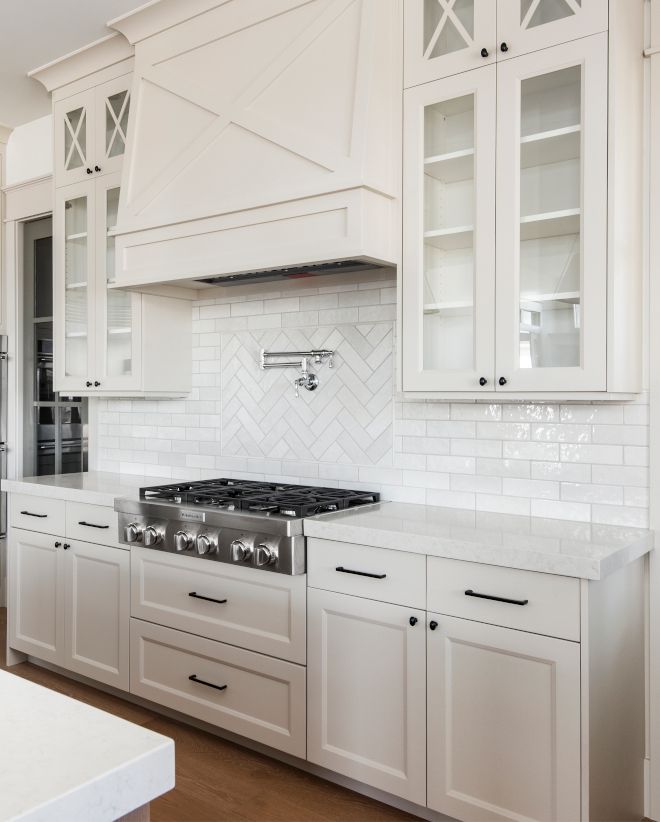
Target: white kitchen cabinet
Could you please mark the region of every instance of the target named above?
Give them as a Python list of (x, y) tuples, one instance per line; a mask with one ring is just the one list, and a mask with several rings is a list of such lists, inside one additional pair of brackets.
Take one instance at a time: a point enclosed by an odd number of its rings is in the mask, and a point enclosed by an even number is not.
[(55, 357), (55, 389), (65, 394), (120, 395), (155, 394), (186, 394), (191, 388), (191, 312), (188, 301), (153, 295), (143, 295), (107, 288), (114, 278), (115, 262), (114, 237), (109, 233), (115, 225), (120, 187), (120, 172), (55, 189), (54, 225)]
[(432, 613), (429, 617), (428, 646), (428, 808), (462, 820), (577, 820), (581, 819), (580, 744), (580, 644)]
[(413, 86), (489, 64), (607, 30), (608, 24), (608, 0), (404, 0), (405, 58), (405, 87)]
[(308, 592), (308, 737), (307, 754), (309, 761), (423, 806), (426, 798), (425, 628), (423, 611), (310, 588)]
[(129, 620), (129, 552), (109, 546), (101, 546), (70, 539), (11, 527), (8, 536), (9, 558), (8, 568), (9, 590), (9, 647), (123, 690), (128, 690), (129, 653), (128, 644)]
[(495, 241), (495, 184), (496, 68), (492, 66), (406, 90), (404, 98), (404, 130), (405, 136), (404, 177), (403, 346), (404, 390), (431, 390), (440, 385), (446, 390), (467, 391), (482, 387), (489, 389), (493, 386), (494, 361)]
[(126, 145), (130, 101), (131, 73), (111, 79), (55, 102), (53, 109), (54, 121), (55, 159), (55, 187), (71, 184), (120, 170)]
[(608, 0), (497, 0), (497, 60), (503, 60), (570, 41), (593, 34), (606, 31), (608, 27)]
[(62, 557), (63, 539), (55, 536), (12, 528), (8, 534), (8, 581), (9, 613), (8, 622), (9, 646), (54, 664), (63, 664), (64, 658), (64, 580)]
[(505, 391), (571, 390), (602, 391), (607, 388), (607, 200), (605, 186), (607, 178), (607, 35), (601, 34), (510, 60), (498, 66), (497, 240), (496, 373), (499, 388)]
[[(403, 391), (435, 396), (554, 398), (561, 394), (586, 399), (641, 391), (641, 257), (642, 57), (642, 3), (609, 3), (610, 32), (606, 32), (608, 3), (532, 2), (497, 3), (499, 21), (523, 15), (530, 31), (548, 30), (544, 40), (533, 40), (494, 64), (404, 90), (404, 158), (401, 364)], [(572, 9), (570, 16), (558, 17), (561, 4)], [(558, 33), (563, 20), (568, 33)]]
[(123, 550), (77, 541), (65, 542), (70, 548), (61, 553), (64, 578), (64, 624), (65, 634), (63, 667), (106, 684), (125, 690), (129, 688), (129, 619), (130, 552)]

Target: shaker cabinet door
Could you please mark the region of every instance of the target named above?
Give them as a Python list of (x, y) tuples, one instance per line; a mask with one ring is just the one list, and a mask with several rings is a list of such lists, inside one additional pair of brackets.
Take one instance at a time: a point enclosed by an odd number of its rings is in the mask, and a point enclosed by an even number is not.
[(403, 311), (403, 388), (407, 391), (488, 391), (493, 389), (494, 356), (495, 246), (495, 178), (496, 66), (490, 66), (404, 91), (404, 154), (402, 307)]
[(426, 802), (426, 782), (425, 641), (424, 612), (408, 608), (310, 588), (308, 592), (308, 759), (314, 763), (423, 806)]
[(428, 807), (457, 819), (496, 822), (527, 820), (554, 822), (580, 820), (580, 645), (576, 643), (462, 619), (430, 614), (428, 636)]
[(496, 367), (497, 389), (503, 391), (601, 391), (606, 390), (607, 260), (607, 35), (600, 34), (499, 64), (497, 70), (497, 244)]
[(8, 535), (9, 616), (8, 621), (10, 647), (57, 665), (63, 665), (64, 655), (63, 550), (63, 538), (41, 533), (12, 528)]
[(67, 541), (69, 547), (64, 556), (65, 641), (63, 666), (80, 674), (123, 690), (129, 690), (129, 616), (130, 552), (121, 549), (78, 541)]

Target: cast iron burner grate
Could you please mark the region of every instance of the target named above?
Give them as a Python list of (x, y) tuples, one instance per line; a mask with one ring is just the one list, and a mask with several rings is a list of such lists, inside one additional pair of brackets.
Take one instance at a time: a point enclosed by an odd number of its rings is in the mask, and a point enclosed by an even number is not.
[(171, 502), (183, 506), (201, 506), (227, 511), (241, 511), (268, 516), (276, 515), (294, 518), (299, 518), (374, 503), (380, 500), (380, 493), (322, 487), (219, 478), (213, 480), (140, 488), (140, 499)]

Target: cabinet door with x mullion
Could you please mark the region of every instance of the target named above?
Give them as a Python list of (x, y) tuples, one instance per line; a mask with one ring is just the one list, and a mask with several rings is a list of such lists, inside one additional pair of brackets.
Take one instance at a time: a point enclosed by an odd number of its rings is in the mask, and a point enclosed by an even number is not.
[(126, 146), (131, 92), (131, 74), (126, 74), (95, 87), (95, 127), (94, 172), (96, 176), (120, 171)]
[(404, 8), (405, 58), (404, 85), (410, 87), (459, 73), (491, 63), (496, 59), (496, 0), (406, 0)]
[(94, 111), (95, 93), (93, 88), (54, 103), (55, 183), (57, 187), (80, 182), (88, 178), (93, 172), (94, 156)]

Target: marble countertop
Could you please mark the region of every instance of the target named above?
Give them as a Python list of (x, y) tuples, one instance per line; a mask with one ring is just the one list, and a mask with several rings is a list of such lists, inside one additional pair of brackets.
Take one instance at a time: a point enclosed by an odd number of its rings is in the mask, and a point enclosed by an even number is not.
[(103, 822), (117, 819), (174, 788), (174, 744), (171, 739), (1, 670), (0, 673), (0, 820), (19, 820), (25, 822)]
[(436, 556), (588, 579), (598, 580), (649, 552), (654, 547), (654, 532), (646, 529), (487, 513), (406, 503), (385, 502), (377, 504), (324, 515), (304, 521), (304, 534), (308, 536)]
[(23, 493), (39, 496), (95, 504), (112, 507), (116, 497), (137, 497), (139, 488), (145, 486), (162, 485), (171, 481), (160, 477), (154, 477), (94, 471), (88, 472), (25, 478), (12, 480), (2, 480), (1, 487), (4, 491)]

